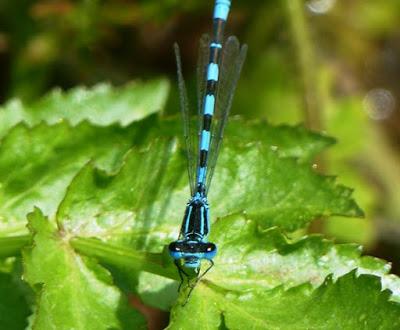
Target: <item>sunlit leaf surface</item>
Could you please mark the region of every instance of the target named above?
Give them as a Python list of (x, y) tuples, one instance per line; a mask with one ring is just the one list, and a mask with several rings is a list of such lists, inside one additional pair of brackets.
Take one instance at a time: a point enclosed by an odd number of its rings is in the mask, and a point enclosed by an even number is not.
[(72, 249), (63, 233), (58, 230), (37, 210), (29, 216), (30, 220), (29, 225), (33, 235), (33, 242), (31, 247), (24, 252), (25, 270), (25, 279), (37, 292), (37, 307), (34, 313), (32, 324), (32, 329), (121, 329), (125, 328), (142, 329), (146, 328), (143, 316), (129, 306), (127, 300), (112, 283), (112, 279), (106, 271), (91, 260), (85, 260)]

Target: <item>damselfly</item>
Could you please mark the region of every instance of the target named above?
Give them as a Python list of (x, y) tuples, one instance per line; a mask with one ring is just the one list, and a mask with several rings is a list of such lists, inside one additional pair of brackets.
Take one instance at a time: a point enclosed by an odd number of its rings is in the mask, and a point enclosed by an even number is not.
[[(197, 71), (198, 127), (193, 129), (185, 83), (183, 78), (179, 47), (175, 45), (181, 109), (184, 127), (184, 136), (186, 147), (191, 197), (187, 204), (178, 240), (172, 242), (169, 246), (169, 252), (178, 269), (182, 286), (184, 274), (189, 279), (188, 270), (194, 271), (196, 275), (196, 284), (214, 265), (213, 259), (217, 251), (216, 245), (207, 239), (210, 232), (210, 212), (207, 196), (220, 148), (224, 129), (232, 102), (234, 93), (247, 50), (247, 45), (241, 47), (237, 38), (232, 36), (223, 41), (224, 29), (228, 15), (231, 1), (227, 0), (216, 0), (214, 10), (212, 39), (207, 35), (203, 36), (200, 41)], [(201, 260), (207, 260), (210, 266), (200, 275)]]

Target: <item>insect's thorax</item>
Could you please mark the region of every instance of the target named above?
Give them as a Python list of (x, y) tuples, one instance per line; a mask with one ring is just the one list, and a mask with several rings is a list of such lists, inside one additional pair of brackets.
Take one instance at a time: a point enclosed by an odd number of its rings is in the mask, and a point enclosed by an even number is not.
[(204, 241), (209, 233), (209, 208), (207, 198), (204, 194), (196, 193), (189, 201), (186, 207), (181, 230), (180, 235), (180, 239), (188, 241)]

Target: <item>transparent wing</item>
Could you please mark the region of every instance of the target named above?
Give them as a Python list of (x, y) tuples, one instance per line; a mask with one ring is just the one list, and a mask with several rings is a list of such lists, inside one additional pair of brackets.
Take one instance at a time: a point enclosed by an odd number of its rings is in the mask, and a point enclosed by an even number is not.
[(247, 52), (247, 45), (240, 46), (238, 39), (234, 36), (230, 36), (224, 43), (220, 69), (219, 82), (216, 99), (217, 99), (215, 115), (214, 115), (213, 120), (211, 136), (210, 157), (208, 163), (208, 167), (209, 169), (207, 177), (206, 186), (208, 191), (210, 187), (212, 178), (217, 161), (223, 136), (224, 127), (225, 127), (235, 91), (241, 71)]
[(197, 159), (197, 142), (195, 139), (196, 134), (192, 127), (189, 104), (186, 87), (182, 72), (182, 67), (179, 47), (175, 42), (174, 47), (177, 65), (178, 87), (179, 88), (180, 104), (183, 126), (183, 132), (186, 151), (188, 166), (189, 185), (190, 185), (191, 194), (193, 194), (195, 190), (195, 178)]

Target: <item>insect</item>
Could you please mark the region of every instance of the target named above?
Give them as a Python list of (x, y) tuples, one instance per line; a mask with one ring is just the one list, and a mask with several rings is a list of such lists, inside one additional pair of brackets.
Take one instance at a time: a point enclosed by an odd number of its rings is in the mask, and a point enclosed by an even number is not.
[[(185, 83), (183, 78), (179, 47), (175, 43), (175, 52), (177, 64), (178, 84), (180, 95), (180, 101), (184, 130), (184, 135), (188, 164), (188, 169), (191, 197), (186, 206), (182, 224), (178, 240), (169, 244), (169, 253), (177, 267), (181, 281), (180, 288), (184, 281), (183, 274), (189, 280), (189, 273), (194, 271), (196, 280), (195, 284), (191, 286), (190, 294), (196, 284), (214, 265), (213, 259), (217, 252), (217, 246), (207, 240), (210, 232), (210, 210), (207, 196), (214, 170), (216, 165), (224, 130), (241, 70), (247, 51), (247, 45), (240, 46), (238, 39), (232, 35), (224, 41), (224, 29), (231, 4), (231, 0), (216, 0), (214, 9), (212, 38), (204, 34), (200, 41), (197, 71), (198, 125), (195, 129), (189, 110), (189, 105)], [(201, 263), (204, 259), (209, 263), (209, 267), (200, 275)]]

